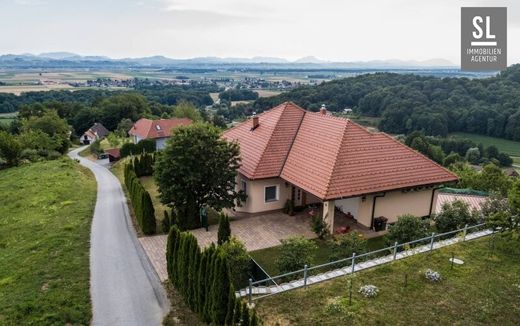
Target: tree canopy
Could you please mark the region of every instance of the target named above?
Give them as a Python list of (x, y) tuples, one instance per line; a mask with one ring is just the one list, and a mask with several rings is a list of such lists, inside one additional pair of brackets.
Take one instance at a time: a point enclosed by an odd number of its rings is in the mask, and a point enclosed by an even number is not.
[(159, 188), (161, 202), (175, 209), (177, 213), (179, 227), (184, 228), (198, 227), (200, 223), (199, 218), (199, 211), (201, 207), (208, 206), (217, 210), (234, 207), (237, 202), (244, 199), (244, 193), (235, 188), (237, 171), (240, 165), (239, 150), (238, 144), (221, 139), (219, 129), (203, 122), (177, 128), (167, 143), (166, 147), (157, 159), (154, 175)]

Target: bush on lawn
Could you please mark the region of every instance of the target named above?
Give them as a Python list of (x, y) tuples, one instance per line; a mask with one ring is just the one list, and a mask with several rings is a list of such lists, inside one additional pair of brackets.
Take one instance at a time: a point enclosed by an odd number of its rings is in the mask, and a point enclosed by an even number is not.
[(298, 270), (303, 269), (305, 264), (310, 265), (313, 263), (314, 257), (314, 252), (317, 248), (317, 246), (314, 242), (303, 237), (295, 237), (282, 240), (282, 245), (280, 251), (280, 255), (276, 261), (276, 264), (281, 274), (292, 272)]
[(423, 220), (419, 217), (414, 216), (409, 214), (405, 214), (398, 217), (398, 221), (394, 224), (390, 226), (387, 236), (388, 241), (393, 245), (396, 241), (400, 244), (423, 238), (429, 235), (429, 226), (428, 222)]
[[(331, 240), (332, 253), (330, 257), (329, 256), (330, 261), (334, 261), (350, 257), (355, 253), (358, 255), (367, 252), (367, 241), (359, 231), (353, 231), (348, 233), (335, 236), (333, 240)], [(348, 260), (346, 263), (351, 264)]]
[(226, 257), (229, 264), (230, 270), (230, 276), (232, 280), (232, 283), (235, 288), (242, 288), (247, 286), (248, 282), (248, 276), (251, 269), (251, 259), (246, 249), (245, 245), (236, 238), (231, 236), (228, 241), (224, 242), (221, 246), (221, 248)]
[(434, 217), (436, 229), (440, 233), (452, 231), (463, 228), (466, 224), (470, 226), (478, 223), (479, 219), (478, 212), (470, 210), (469, 204), (459, 200), (457, 200), (450, 203), (445, 203), (442, 205), (441, 212)]

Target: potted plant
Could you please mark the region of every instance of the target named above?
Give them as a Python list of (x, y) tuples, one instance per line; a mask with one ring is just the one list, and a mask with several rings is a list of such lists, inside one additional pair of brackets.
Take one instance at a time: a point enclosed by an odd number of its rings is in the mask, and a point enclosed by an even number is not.
[(377, 231), (382, 231), (386, 229), (388, 219), (387, 218), (383, 216), (380, 216), (374, 219), (374, 229), (377, 233)]

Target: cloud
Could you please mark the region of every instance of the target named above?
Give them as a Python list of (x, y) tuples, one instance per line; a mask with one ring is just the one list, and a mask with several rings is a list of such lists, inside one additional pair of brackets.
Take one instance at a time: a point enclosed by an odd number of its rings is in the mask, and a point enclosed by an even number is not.
[(18, 5), (27, 6), (44, 5), (48, 3), (44, 0), (15, 0), (14, 3)]
[(226, 0), (160, 0), (163, 4), (163, 9), (167, 11), (178, 12), (188, 11), (193, 12), (205, 12), (228, 16), (234, 16), (253, 17), (270, 12), (269, 5), (274, 1), (270, 0), (265, 0), (260, 4), (250, 1)]

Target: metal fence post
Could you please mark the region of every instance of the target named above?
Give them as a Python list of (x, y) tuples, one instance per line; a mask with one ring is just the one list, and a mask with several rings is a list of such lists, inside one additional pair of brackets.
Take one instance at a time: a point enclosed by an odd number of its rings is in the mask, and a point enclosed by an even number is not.
[(249, 285), (248, 298), (249, 304), (251, 307), (252, 303), (252, 280), (250, 277), (249, 281)]
[(467, 240), (466, 239), (467, 229), (468, 225), (466, 223), (463, 231), (463, 241)]
[(398, 243), (397, 240), (394, 244), (393, 256), (393, 260), (396, 260), (397, 250)]
[(354, 252), (352, 256), (352, 261), (351, 259), (352, 263), (352, 267), (351, 274), (355, 273), (354, 272), (355, 265), (355, 261), (356, 253)]
[(308, 287), (307, 286), (307, 278), (308, 270), (308, 266), (306, 263), (304, 266), (304, 288)]
[(434, 250), (433, 249), (434, 243), (434, 239), (435, 233), (432, 233), (431, 237), (430, 246), (430, 251)]

